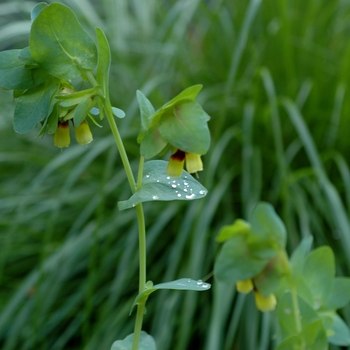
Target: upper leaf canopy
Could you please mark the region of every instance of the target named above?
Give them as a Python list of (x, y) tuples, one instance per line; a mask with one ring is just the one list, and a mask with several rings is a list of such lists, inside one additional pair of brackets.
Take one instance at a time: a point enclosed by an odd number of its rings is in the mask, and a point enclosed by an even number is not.
[(147, 159), (151, 158), (164, 152), (169, 146), (187, 153), (202, 155), (208, 151), (210, 144), (210, 134), (207, 123), (210, 118), (195, 99), (203, 85), (195, 85), (186, 89), (164, 105), (154, 113), (154, 108), (148, 99), (139, 91), (137, 94), (141, 115), (141, 131), (138, 137), (138, 141), (141, 145), (140, 150), (141, 155)]
[(73, 11), (66, 6), (58, 3), (54, 3), (42, 8), (33, 21), (29, 40), (30, 51), (36, 62), (53, 76), (63, 79), (72, 79), (81, 76), (81, 69), (95, 69), (97, 62), (97, 50), (95, 44), (79, 23)]

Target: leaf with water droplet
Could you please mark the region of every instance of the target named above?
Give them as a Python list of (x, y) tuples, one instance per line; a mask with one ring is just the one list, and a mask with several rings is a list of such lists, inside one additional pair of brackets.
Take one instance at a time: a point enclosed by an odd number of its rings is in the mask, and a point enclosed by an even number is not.
[(134, 306), (141, 303), (145, 303), (149, 295), (155, 291), (161, 289), (176, 290), (199, 291), (203, 291), (207, 290), (211, 288), (210, 284), (201, 280), (195, 280), (187, 278), (180, 279), (164, 283), (157, 284), (137, 295), (132, 306), (130, 313), (130, 315)]
[(128, 200), (119, 202), (118, 204), (119, 210), (123, 210), (131, 208), (135, 205), (143, 202), (152, 201), (191, 200), (202, 198), (207, 194), (206, 188), (187, 172), (183, 170), (181, 177), (174, 179), (168, 176), (166, 170), (168, 162), (160, 160), (154, 160), (145, 163), (144, 168), (144, 175), (142, 181), (142, 185), (141, 189), (134, 193)]
[[(138, 350), (156, 350), (156, 345), (154, 340), (153, 337), (146, 333), (147, 332), (141, 331), (140, 341), (138, 345)], [(111, 348), (111, 350), (131, 350), (132, 348), (132, 344), (134, 335), (133, 333), (129, 335), (123, 340), (118, 340), (114, 342)]]

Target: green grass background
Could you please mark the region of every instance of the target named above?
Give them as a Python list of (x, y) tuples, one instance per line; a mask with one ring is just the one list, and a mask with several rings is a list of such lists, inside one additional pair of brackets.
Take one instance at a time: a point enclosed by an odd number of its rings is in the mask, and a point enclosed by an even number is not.
[[(155, 337), (159, 350), (203, 349), (208, 350), (266, 350), (275, 348), (274, 315), (257, 313), (252, 296), (237, 295), (233, 285), (221, 284), (210, 277), (219, 247), (215, 238), (221, 226), (230, 223), (236, 218), (247, 218), (253, 206), (260, 200), (271, 202), (288, 228), (288, 251), (292, 251), (303, 237), (313, 234), (315, 246), (328, 244), (335, 250), (338, 275), (350, 275), (350, 186), (349, 151), (350, 3), (344, 0), (206, 0), (101, 0), (66, 0), (88, 32), (94, 36), (94, 27), (99, 26), (105, 31), (112, 49), (111, 92), (113, 104), (126, 111), (127, 117), (118, 123), (135, 170), (138, 162), (138, 147), (136, 143), (139, 121), (135, 92), (139, 88), (157, 108), (188, 86), (200, 83), (205, 86), (198, 99), (211, 118), (212, 147), (203, 158), (205, 169), (199, 179), (210, 191), (205, 199), (186, 203), (148, 203), (144, 204), (148, 233), (148, 279), (158, 283), (184, 277), (208, 279), (213, 289), (204, 293), (168, 291), (156, 292), (148, 301), (144, 329)], [(121, 162), (106, 124), (102, 130), (93, 129), (94, 142), (86, 148), (73, 144), (61, 152), (53, 146), (53, 137), (35, 138), (36, 132), (17, 136), (11, 127), (14, 105), (11, 93), (0, 90), (0, 347), (4, 350), (57, 350), (62, 349), (109, 350), (112, 342), (131, 333), (135, 315), (128, 315), (138, 287), (137, 226), (134, 210), (119, 212), (116, 204), (130, 195)], [(35, 1), (2, 1), (0, 5), (0, 50), (27, 47), (31, 11)], [(350, 309), (340, 311), (346, 322), (350, 323)]]

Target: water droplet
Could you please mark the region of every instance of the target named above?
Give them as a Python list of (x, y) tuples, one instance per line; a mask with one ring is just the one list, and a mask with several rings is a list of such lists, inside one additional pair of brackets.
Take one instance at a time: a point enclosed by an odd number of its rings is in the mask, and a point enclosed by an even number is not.
[(186, 175), (183, 177), (187, 179), (187, 176)]
[(148, 174), (147, 173), (146, 178), (149, 178), (150, 176), (150, 174)]
[(155, 181), (158, 182), (160, 182), (160, 180)]
[(313, 305), (314, 309), (316, 310), (320, 308), (321, 304), (321, 302), (317, 300), (316, 300)]
[(190, 283), (192, 281), (189, 277), (189, 279), (187, 279), (187, 282)]
[(177, 187), (176, 184), (172, 184), (171, 186), (172, 188), (176, 188)]
[(132, 207), (135, 207), (137, 205), (134, 203), (133, 202)]
[(177, 193), (177, 197), (181, 197), (181, 196), (180, 192), (178, 195)]
[(184, 185), (187, 186), (188, 186), (188, 182), (184, 181)]
[(176, 180), (171, 181), (174, 183), (176, 183)]
[(209, 286), (209, 284), (205, 283), (202, 285), (202, 288), (208, 288)]
[(197, 283), (197, 285), (202, 285), (203, 283), (203, 281), (202, 280), (198, 280)]
[(195, 198), (195, 194), (192, 193), (191, 195), (186, 195), (186, 199), (191, 199)]
[(170, 178), (171, 177), (167, 176), (167, 180), (170, 180)]
[(188, 190), (186, 189), (184, 189), (184, 192), (188, 192)]
[(201, 190), (200, 189), (199, 194), (203, 195), (207, 193), (206, 192), (205, 190)]
[(159, 197), (155, 195), (151, 198), (154, 200), (157, 200)]

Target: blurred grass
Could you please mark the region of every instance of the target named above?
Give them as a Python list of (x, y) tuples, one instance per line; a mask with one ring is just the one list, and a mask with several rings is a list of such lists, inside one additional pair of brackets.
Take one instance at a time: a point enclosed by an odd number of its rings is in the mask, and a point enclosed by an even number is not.
[[(248, 2), (223, 0), (193, 1), (117, 0), (90, 1), (66, 0), (92, 36), (97, 25), (107, 33), (113, 53), (111, 87), (113, 103), (127, 112), (127, 118), (119, 123), (129, 155), (137, 163), (138, 149), (135, 143), (139, 123), (135, 91), (140, 88), (157, 108), (187, 86), (201, 83), (205, 86), (199, 98), (211, 118), (212, 148), (204, 158), (205, 170), (199, 180), (210, 190), (206, 199), (188, 203), (154, 203), (145, 205), (148, 230), (148, 278), (156, 283), (182, 277), (203, 278), (210, 276), (218, 247), (215, 237), (220, 227), (239, 217), (246, 218), (257, 201), (266, 200), (272, 203), (288, 228), (288, 247), (291, 252), (303, 236), (313, 234), (316, 246), (328, 244), (335, 250), (338, 274), (350, 275), (350, 197), (348, 116), (350, 112), (348, 81), (350, 73), (350, 4), (346, 1), (324, 0), (294, 1), (252, 0)], [(134, 317), (127, 314), (137, 291), (137, 228), (133, 211), (118, 212), (117, 202), (130, 196), (121, 163), (107, 127), (94, 131), (95, 142), (85, 148), (74, 145), (61, 152), (54, 148), (50, 137), (35, 139), (35, 132), (28, 135), (15, 135), (12, 129), (13, 100), (10, 93), (0, 90), (0, 248), (0, 348), (6, 350), (17, 349), (109, 349), (113, 341), (132, 332)], [(158, 350), (204, 349), (208, 350), (251, 349), (268, 350), (275, 346), (273, 316), (258, 314), (250, 296), (236, 295), (233, 286), (224, 285), (209, 278), (214, 287), (207, 293), (161, 291), (150, 298), (144, 328), (156, 338)], [(1, 1), (0, 6), (0, 50), (26, 47), (32, 1)], [(350, 307), (341, 311), (346, 321), (350, 323)]]

